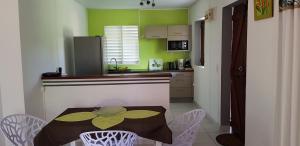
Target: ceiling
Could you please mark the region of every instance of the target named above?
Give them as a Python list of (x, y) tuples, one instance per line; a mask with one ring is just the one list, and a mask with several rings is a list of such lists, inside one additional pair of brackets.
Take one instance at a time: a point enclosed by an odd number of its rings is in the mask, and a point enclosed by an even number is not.
[[(84, 6), (88, 8), (110, 9), (152, 9), (152, 7), (150, 6), (140, 6), (139, 4), (141, 0), (75, 0), (77, 1)], [(187, 8), (193, 4), (193, 3), (198, 0), (155, 0), (156, 5), (155, 9), (159, 9), (176, 8)]]

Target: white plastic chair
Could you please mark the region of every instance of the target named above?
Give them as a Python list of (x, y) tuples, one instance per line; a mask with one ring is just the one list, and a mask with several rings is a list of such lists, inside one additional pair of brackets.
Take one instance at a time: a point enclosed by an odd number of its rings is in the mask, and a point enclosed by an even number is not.
[(87, 132), (80, 134), (80, 137), (83, 142), (85, 146), (133, 146), (134, 143), (137, 137), (138, 136), (134, 133), (126, 131), (96, 131), (92, 132)]
[(163, 145), (165, 146), (192, 146), (195, 140), (195, 138), (199, 130), (201, 121), (204, 119), (205, 115), (205, 111), (201, 109), (196, 109), (179, 116), (169, 123), (169, 127), (172, 131), (172, 138), (173, 140), (172, 145), (166, 144)]
[(45, 121), (33, 116), (21, 114), (15, 114), (2, 118), (0, 126), (3, 133), (11, 142), (14, 146), (33, 146), (33, 140), (34, 138), (42, 128), (46, 125)]

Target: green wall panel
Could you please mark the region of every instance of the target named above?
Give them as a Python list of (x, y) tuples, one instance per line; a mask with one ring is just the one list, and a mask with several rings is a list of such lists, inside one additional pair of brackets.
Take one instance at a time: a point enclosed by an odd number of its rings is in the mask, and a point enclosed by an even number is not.
[(140, 63), (137, 65), (125, 65), (132, 69), (148, 69), (148, 60), (151, 58), (160, 58), (167, 62), (174, 61), (180, 58), (189, 58), (189, 52), (167, 52), (167, 43), (166, 39), (145, 39), (143, 33), (144, 35), (144, 27), (148, 25), (188, 25), (188, 9), (160, 10), (120, 10), (92, 9), (88, 9), (88, 28), (90, 36), (103, 35), (104, 26), (121, 25), (140, 25)]

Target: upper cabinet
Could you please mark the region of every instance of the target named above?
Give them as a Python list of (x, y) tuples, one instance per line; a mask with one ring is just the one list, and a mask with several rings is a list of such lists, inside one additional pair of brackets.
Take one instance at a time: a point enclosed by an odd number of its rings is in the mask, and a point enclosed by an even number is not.
[(166, 39), (168, 35), (168, 27), (166, 26), (146, 26), (145, 29), (145, 33), (144, 31), (145, 37), (145, 38), (152, 39)]
[(172, 26), (168, 26), (168, 37), (177, 36), (189, 36), (189, 26), (187, 25), (170, 25)]
[(144, 34), (145, 38), (150, 39), (160, 39), (177, 40), (188, 40), (190, 35), (190, 26), (188, 25), (172, 25), (166, 26), (161, 25), (163, 26), (146, 26), (144, 32)]

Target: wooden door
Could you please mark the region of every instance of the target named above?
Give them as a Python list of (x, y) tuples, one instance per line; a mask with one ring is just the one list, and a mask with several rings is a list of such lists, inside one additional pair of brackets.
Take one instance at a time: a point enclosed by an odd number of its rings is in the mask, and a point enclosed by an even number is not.
[(231, 124), (234, 134), (238, 136), (243, 143), (245, 139), (245, 118), (246, 84), (246, 73), (247, 39), (247, 5), (242, 4), (234, 7), (234, 11), (232, 19), (233, 19), (233, 32), (232, 49), (232, 53), (231, 76)]

